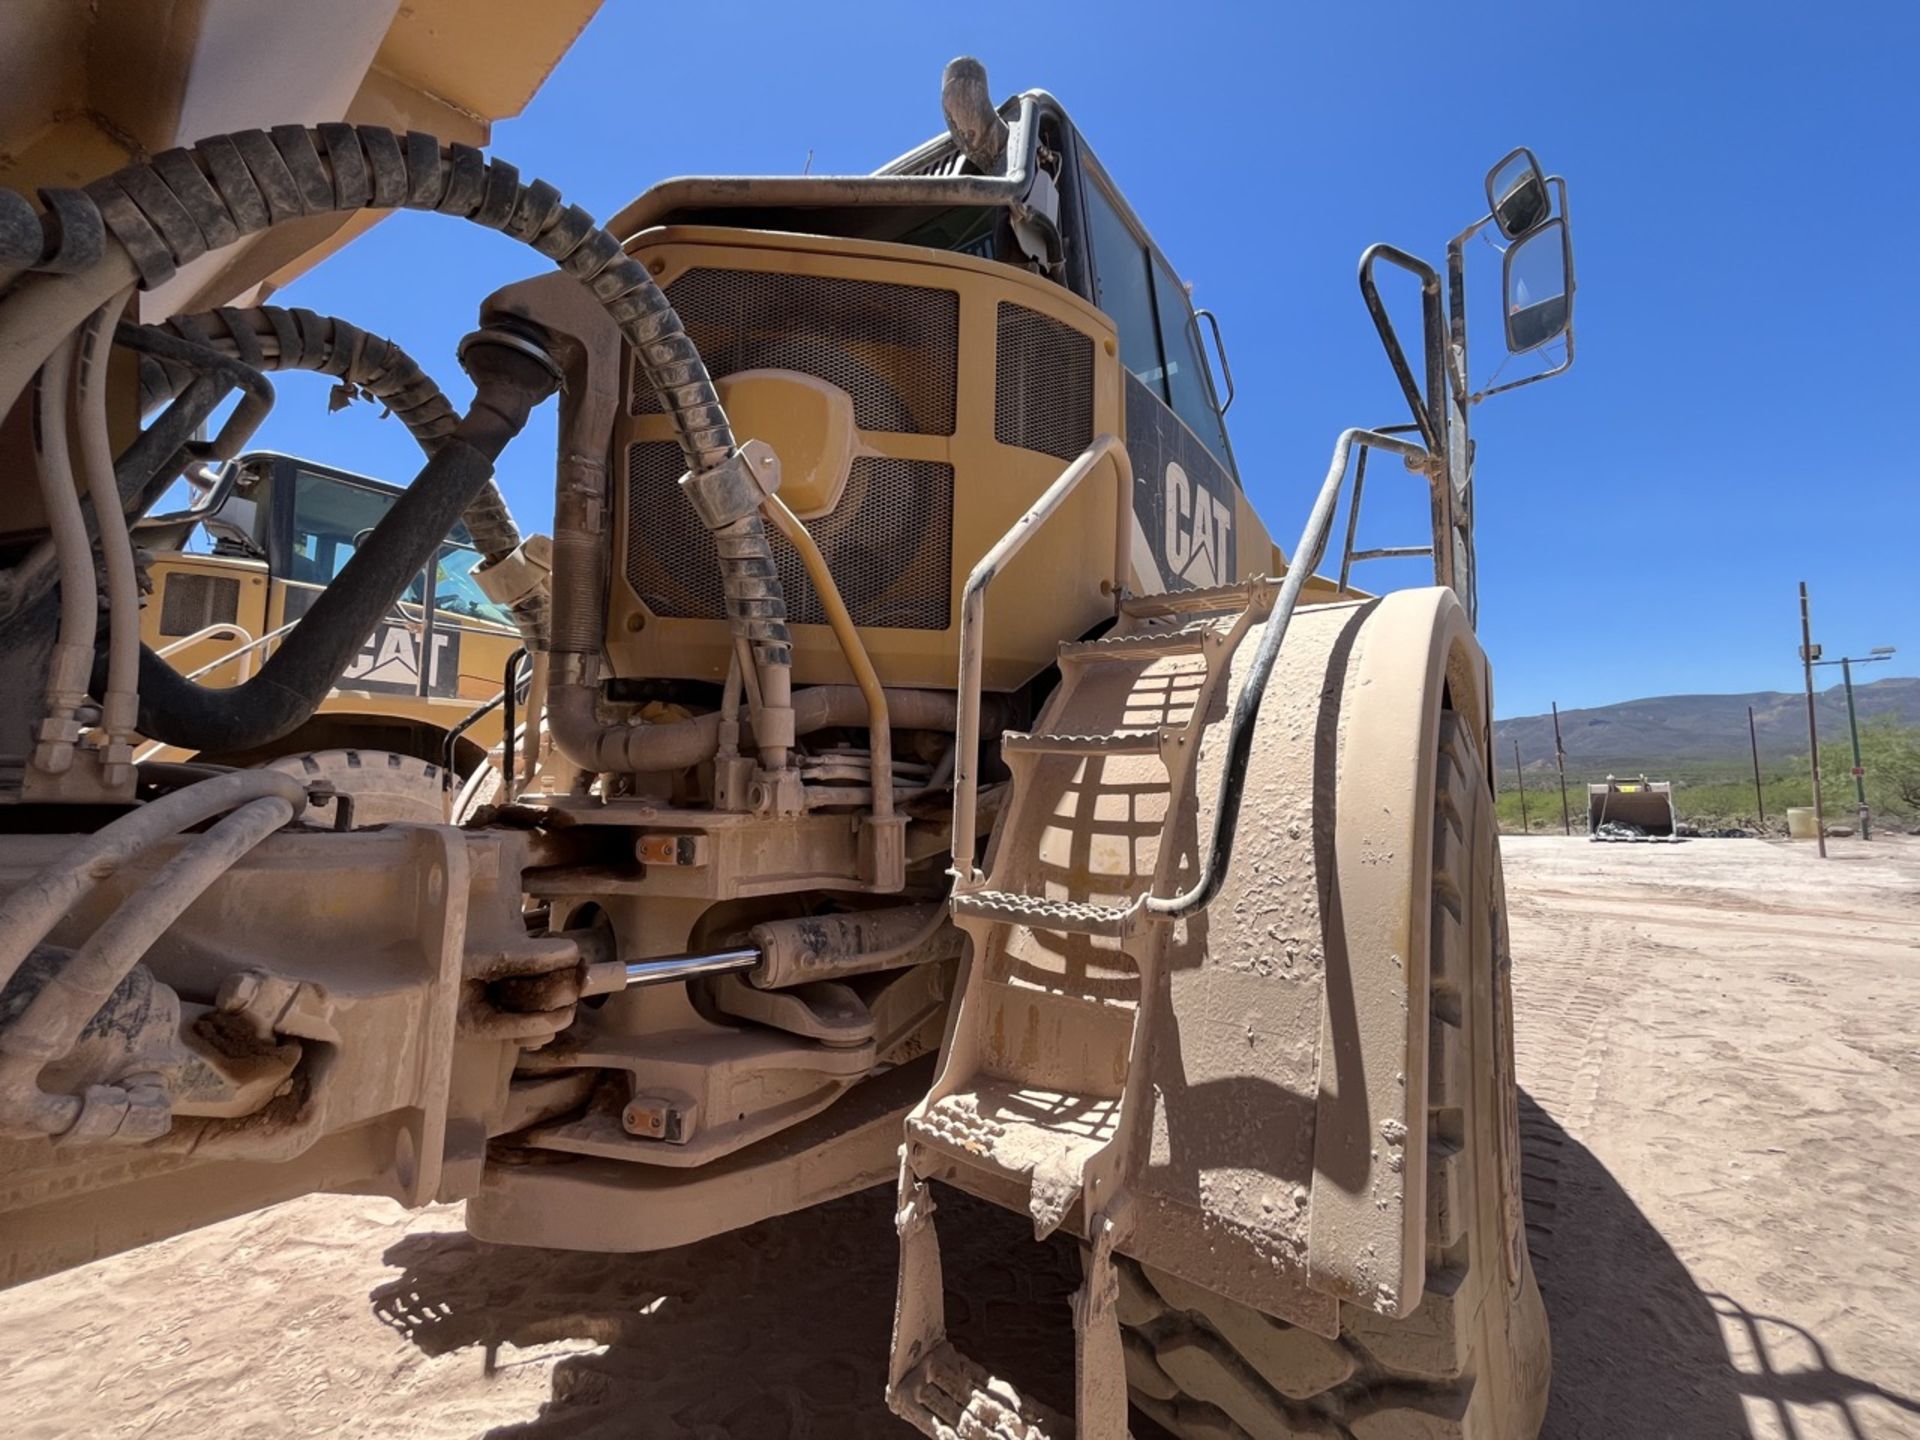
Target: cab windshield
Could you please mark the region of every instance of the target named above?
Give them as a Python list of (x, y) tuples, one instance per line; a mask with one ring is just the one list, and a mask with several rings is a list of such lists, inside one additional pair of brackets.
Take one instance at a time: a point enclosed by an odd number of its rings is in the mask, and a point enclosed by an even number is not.
[[(400, 493), (303, 468), (295, 472), (291, 544), (287, 580), (322, 587), (336, 579), (357, 548), (397, 501)], [(434, 603), (436, 610), (487, 624), (512, 626), (512, 617), (483, 593), (471, 574), (482, 560), (463, 525), (454, 527), (434, 567)], [(421, 605), (426, 581), (424, 570), (403, 595), (403, 603)]]

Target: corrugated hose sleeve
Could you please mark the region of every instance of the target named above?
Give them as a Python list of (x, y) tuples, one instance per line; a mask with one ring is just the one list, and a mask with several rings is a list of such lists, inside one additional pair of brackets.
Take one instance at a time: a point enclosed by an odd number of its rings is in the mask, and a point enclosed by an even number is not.
[[(263, 371), (301, 370), (336, 376), (350, 395), (359, 394), (380, 404), (401, 421), (429, 456), (452, 434), (460, 418), (438, 384), (395, 341), (363, 330), (344, 320), (305, 309), (261, 306), (222, 309), (175, 317), (157, 328), (232, 357)], [(491, 477), (460, 516), (485, 562), (494, 563), (513, 553), (522, 539), (498, 484)], [(141, 368), (140, 402), (143, 413), (174, 397), (192, 380), (191, 367), (145, 355)], [(549, 602), (544, 592), (535, 592), (515, 607), (516, 622), (530, 641), (547, 636)]]
[[(125, 251), (144, 289), (166, 282), (182, 264), (282, 221), (345, 210), (406, 206), (469, 219), (529, 244), (587, 287), (622, 331), (672, 419), (690, 471), (701, 474), (729, 459), (736, 443), (708, 371), (669, 301), (646, 270), (580, 207), (567, 205), (556, 188), (543, 181), (521, 182), (517, 168), (469, 146), (373, 126), (325, 124), (314, 127), (284, 126), (209, 138), (60, 195), (57, 226), (81, 253), (97, 228), (109, 238), (103, 250)], [(742, 533), (738, 582), (728, 585), (728, 610), (736, 634), (750, 638), (760, 663), (783, 666), (791, 659), (784, 601), (777, 576), (749, 574), (772, 555), (761, 530)], [(43, 254), (27, 269), (83, 268), (69, 256)], [(41, 194), (52, 216), (55, 191)], [(24, 259), (25, 241), (8, 252)]]

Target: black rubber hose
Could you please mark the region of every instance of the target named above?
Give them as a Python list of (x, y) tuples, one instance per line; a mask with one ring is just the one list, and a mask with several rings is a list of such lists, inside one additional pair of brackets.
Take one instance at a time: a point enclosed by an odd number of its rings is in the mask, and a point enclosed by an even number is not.
[(141, 652), (139, 730), (147, 738), (204, 751), (243, 750), (271, 743), (303, 722), (337, 683), (356, 652), (441, 545), (450, 528), (493, 473), (493, 461), (525, 423), (533, 407), (554, 390), (553, 371), (516, 349), (485, 342), (469, 345), (464, 360), (478, 387), (473, 405), (365, 542), (254, 677), (238, 687), (209, 690), (189, 680), (148, 647)]
[(503, 793), (510, 794), (514, 775), (515, 741), (519, 676), (521, 664), (528, 656), (527, 650), (522, 646), (510, 655), (504, 667), (502, 695), (503, 713), (503, 749), (502, 772), (504, 784)]

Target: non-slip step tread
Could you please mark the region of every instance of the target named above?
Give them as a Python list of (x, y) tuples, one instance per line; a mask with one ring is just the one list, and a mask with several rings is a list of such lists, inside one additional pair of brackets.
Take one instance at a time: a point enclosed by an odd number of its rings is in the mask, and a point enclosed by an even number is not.
[(1122, 601), (1120, 609), (1123, 614), (1137, 618), (1208, 612), (1227, 613), (1247, 608), (1258, 590), (1276, 585), (1276, 581), (1261, 580), (1252, 582), (1241, 581), (1225, 585), (1131, 596)]
[(1039, 732), (1006, 732), (1002, 738), (1002, 754), (1024, 752), (1057, 754), (1104, 755), (1158, 754), (1160, 747), (1160, 731), (1156, 729), (1123, 729), (1109, 733), (1075, 734)]
[(1112, 1140), (1121, 1121), (1121, 1097), (1095, 1097), (1067, 1094), (1007, 1077), (978, 1074), (967, 1078), (966, 1088), (944, 1097), (908, 1122), (912, 1136), (980, 1167), (1023, 1179), (1032, 1173), (1038, 1160), (1050, 1153), (1072, 1173)]
[(1040, 929), (1096, 936), (1124, 936), (1135, 920), (1132, 906), (1118, 906), (989, 890), (960, 893), (953, 898), (954, 914)]
[(1094, 640), (1061, 643), (1057, 654), (1061, 662), (1119, 660), (1201, 654), (1209, 643), (1216, 643), (1225, 636), (1212, 620), (1198, 620), (1179, 627), (1106, 636)]
[(1074, 1434), (1075, 1424), (956, 1350), (950, 1342), (941, 1344), (906, 1376), (894, 1404), (920, 1413), (937, 1422), (943, 1433), (980, 1437), (984, 1440), (1062, 1440)]

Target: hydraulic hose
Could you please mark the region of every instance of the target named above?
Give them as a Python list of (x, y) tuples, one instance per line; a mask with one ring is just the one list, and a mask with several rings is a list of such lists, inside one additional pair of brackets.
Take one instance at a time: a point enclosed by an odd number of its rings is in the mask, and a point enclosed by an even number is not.
[[(456, 427), (460, 418), (441, 388), (402, 347), (390, 339), (364, 331), (346, 321), (305, 309), (260, 306), (244, 309), (226, 308), (173, 318), (157, 329), (240, 360), (262, 372), (300, 370), (336, 376), (348, 390), (362, 392), (397, 417), (430, 457)], [(491, 477), (460, 516), (487, 566), (510, 557), (522, 541), (499, 485)], [(142, 413), (180, 392), (193, 379), (190, 367), (149, 356), (142, 362), (140, 396)], [(530, 644), (543, 641), (547, 633), (549, 605), (545, 592), (533, 592), (513, 608), (516, 624)]]
[(211, 690), (187, 679), (151, 649), (142, 649), (140, 732), (151, 739), (205, 751), (246, 750), (279, 739), (311, 715), (372, 631), (438, 549), (457, 518), (491, 476), (493, 461), (555, 384), (554, 370), (482, 331), (462, 357), (477, 385), (474, 404), (364, 543), (258, 672), (241, 686)]
[(140, 602), (137, 566), (116, 477), (107, 419), (107, 369), (111, 330), (128, 296), (122, 293), (97, 311), (83, 329), (77, 359), (76, 388), (82, 467), (100, 539), (101, 562), (108, 596), (108, 670), (102, 695), (104, 725), (111, 753), (129, 757), (137, 720)]
[(768, 495), (761, 510), (800, 555), (844, 657), (867, 701), (871, 780), (871, 812), (876, 819), (892, 815), (894, 800), (891, 723), (886, 694), (823, 554), (802, 522), (777, 495)]
[[(148, 327), (235, 358), (263, 372), (295, 370), (331, 375), (383, 405), (403, 424), (429, 454), (452, 433), (460, 417), (437, 383), (396, 342), (360, 329), (346, 321), (305, 309), (260, 306), (247, 308), (225, 308), (174, 317), (161, 325)], [(147, 356), (140, 365), (140, 407), (144, 414), (184, 390), (194, 374), (190, 366), (161, 356)]]
[(102, 1111), (101, 1139), (116, 1133), (126, 1120), (129, 1095), (157, 1123), (165, 1114), (162, 1096), (139, 1096), (142, 1086), (90, 1087), (85, 1097), (41, 1092), (36, 1077), (42, 1068), (68, 1052), (129, 971), (186, 909), (247, 853), (294, 817), (295, 805), (284, 796), (272, 795), (249, 801), (179, 850), (138, 893), (128, 898), (41, 987), (18, 1016), (0, 1032), (0, 1124), (20, 1125), (55, 1136), (72, 1130), (89, 1108)]
[[(220, 135), (127, 167), (79, 191), (40, 192), (53, 226), (75, 237), (67, 248), (50, 239), (0, 306), (0, 414), (7, 411), (55, 344), (134, 275), (145, 289), (164, 283), (182, 265), (285, 221), (329, 213), (405, 206), (465, 217), (530, 245), (586, 286), (619, 327), (672, 419), (691, 474), (704, 475), (732, 461), (737, 446), (711, 377), (669, 302), (642, 264), (625, 254), (619, 242), (543, 180), (522, 185), (516, 167), (473, 148), (415, 132), (397, 135), (384, 127), (325, 124)], [(716, 530), (733, 633), (750, 641), (765, 680), (790, 675), (791, 651), (784, 598), (762, 521), (756, 513)], [(102, 236), (97, 258), (86, 255), (87, 243)], [(22, 260), (29, 245), (23, 241), (10, 254)]]
[(78, 737), (76, 711), (87, 699), (87, 674), (91, 667), (98, 615), (98, 602), (91, 547), (78, 494), (74, 488), (68, 441), (68, 392), (77, 337), (67, 336), (56, 346), (37, 381), (33, 397), (32, 434), (36, 474), (56, 557), (60, 584), (59, 631), (48, 674), (42, 737), (34, 758), (35, 767), (56, 773), (71, 765), (73, 742)]
[(275, 795), (294, 805), (296, 815), (306, 804), (305, 786), (291, 776), (268, 770), (243, 770), (192, 784), (145, 804), (78, 841), (55, 861), (11, 891), (0, 903), (0, 989), (4, 989), (36, 944), (98, 885), (152, 846), (184, 829), (254, 799)]

